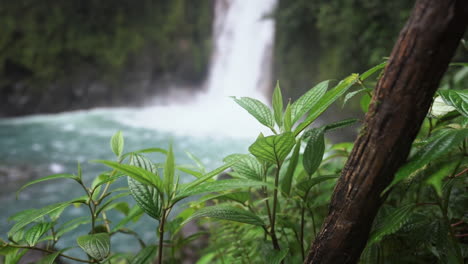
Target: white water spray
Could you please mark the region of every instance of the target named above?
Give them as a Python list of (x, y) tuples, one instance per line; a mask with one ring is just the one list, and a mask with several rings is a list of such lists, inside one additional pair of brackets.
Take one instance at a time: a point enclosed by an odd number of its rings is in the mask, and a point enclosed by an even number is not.
[(257, 136), (259, 132), (268, 132), (252, 117), (228, 96), (248, 96), (266, 102), (266, 90), (271, 87), (272, 53), (274, 38), (274, 19), (267, 17), (273, 12), (277, 0), (215, 0), (214, 47), (209, 76), (203, 92), (194, 96), (189, 104), (149, 107), (130, 117), (125, 118), (123, 122), (131, 125), (149, 127), (178, 134), (197, 136), (247, 137), (251, 138)]

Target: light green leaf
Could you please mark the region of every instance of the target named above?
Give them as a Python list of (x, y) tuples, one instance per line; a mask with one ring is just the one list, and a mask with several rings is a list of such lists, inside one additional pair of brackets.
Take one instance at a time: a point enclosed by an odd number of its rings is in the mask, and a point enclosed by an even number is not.
[(249, 147), (249, 151), (256, 157), (260, 160), (275, 164), (281, 164), (288, 155), (296, 143), (294, 135), (290, 131), (282, 134), (265, 137), (260, 137)]
[(163, 188), (163, 183), (159, 176), (151, 172), (139, 167), (131, 165), (122, 164), (115, 162), (104, 160), (96, 160), (95, 162), (104, 164), (121, 172), (127, 174), (127, 176), (131, 177), (140, 182), (144, 184), (149, 185), (155, 187), (158, 191), (162, 192)]
[(186, 152), (187, 155), (191, 160), (195, 162), (197, 166), (203, 174), (204, 173), (206, 172), (206, 168), (201, 160), (197, 157), (191, 153), (190, 152)]
[(123, 136), (121, 131), (119, 131), (113, 135), (110, 142), (111, 148), (114, 153), (117, 157), (120, 157), (122, 154), (124, 146), (124, 141)]
[(16, 215), (15, 219), (17, 223), (13, 225), (8, 234), (10, 238), (11, 237), (20, 230), (27, 225), (33, 222), (37, 221), (46, 215), (60, 209), (68, 206), (73, 203), (78, 202), (83, 202), (83, 199), (76, 199), (71, 201), (60, 203), (54, 204), (38, 209), (33, 209), (25, 211), (20, 215)]
[(277, 83), (273, 93), (272, 102), (274, 113), (275, 120), (279, 128), (280, 127), (282, 126), (283, 118), (283, 99), (280, 88), (279, 83), (279, 81), (277, 81)]
[(330, 81), (326, 80), (318, 84), (303, 95), (295, 102), (291, 105), (292, 125), (296, 123), (299, 119), (316, 105), (326, 92)]
[(258, 100), (252, 98), (246, 97), (242, 97), (239, 99), (232, 97), (236, 103), (237, 103), (246, 110), (253, 116), (262, 124), (270, 128), (274, 128), (274, 122), (272, 113), (268, 106), (267, 106)]
[(38, 223), (25, 232), (24, 237), (29, 246), (35, 246), (39, 239), (52, 227), (52, 223)]
[(119, 222), (116, 226), (112, 228), (112, 232), (114, 232), (118, 230), (122, 227), (124, 226), (131, 221), (132, 221), (136, 222), (144, 213), (144, 212), (139, 206), (135, 206), (131, 208), (130, 211), (126, 217)]
[(81, 236), (77, 238), (77, 242), (80, 247), (90, 256), (94, 259), (98, 260), (102, 260), (106, 258), (110, 253), (110, 237), (108, 233), (96, 233), (98, 234), (93, 234)]
[(76, 176), (71, 174), (55, 174), (53, 175), (52, 175), (45, 177), (29, 182), (21, 187), (16, 193), (17, 198), (18, 196), (18, 195), (21, 191), (30, 186), (34, 184), (50, 180), (59, 179), (72, 179), (78, 182), (81, 180)]
[(238, 162), (238, 159), (235, 158), (228, 161), (223, 165), (207, 173), (201, 177), (194, 181), (185, 185), (184, 189), (189, 189), (198, 185), (218, 175), (223, 172), (227, 169), (233, 165), (237, 162)]
[(239, 189), (264, 186), (270, 184), (260, 181), (244, 179), (230, 179), (228, 180), (220, 180), (212, 182), (206, 182), (190, 188), (185, 188), (178, 193), (173, 200), (173, 204), (174, 203), (184, 198), (195, 195), (212, 192), (217, 192), (234, 190)]
[(4, 260), (4, 264), (18, 264), (21, 259), (28, 251), (28, 249), (22, 249), (16, 248), (15, 250), (6, 255)]
[(222, 205), (206, 207), (196, 211), (195, 213), (185, 220), (182, 224), (183, 225), (189, 222), (189, 221), (203, 217), (207, 217), (238, 222), (254, 225), (261, 226), (265, 226), (265, 224), (261, 218), (247, 210), (232, 206)]
[(174, 155), (173, 151), (172, 144), (170, 144), (164, 167), (164, 176), (163, 180), (165, 189), (166, 189), (166, 193), (170, 194), (173, 188), (175, 171), (175, 164)]
[(334, 102), (342, 95), (359, 80), (359, 74), (352, 74), (343, 80), (336, 86), (331, 90), (326, 93), (318, 101), (312, 108), (309, 114), (306, 118), (305, 121), (298, 125), (298, 127), (294, 130), (294, 134), (297, 135), (314, 121), (318, 117)]
[(155, 246), (148, 246), (141, 250), (132, 260), (130, 264), (149, 264), (153, 263), (153, 261), (156, 255), (157, 251), (157, 247)]
[(299, 158), (299, 154), (301, 145), (299, 141), (295, 147), (292, 156), (291, 156), (287, 170), (281, 182), (281, 190), (288, 195), (290, 194), (292, 181), (294, 173), (298, 163)]
[(264, 168), (260, 162), (254, 157), (250, 155), (244, 155), (237, 163), (233, 164), (232, 168), (237, 174), (238, 175), (244, 178), (255, 180), (261, 180), (264, 173)]
[(452, 106), (456, 108), (456, 110), (462, 114), (463, 116), (468, 117), (468, 89), (463, 89), (465, 90), (442, 90), (438, 92), (439, 94), (447, 104)]
[(324, 153), (325, 147), (324, 132), (324, 128), (315, 128), (308, 131), (307, 134), (309, 137), (303, 156), (303, 164), (304, 168), (308, 175), (312, 175), (319, 167), (322, 161)]
[(409, 220), (412, 213), (415, 207), (415, 204), (408, 204), (395, 209), (391, 213), (386, 216), (382, 222), (377, 226), (371, 234), (368, 246), (381, 240), (385, 236), (396, 232)]
[(291, 105), (292, 104), (288, 103), (284, 114), (284, 119), (283, 124), (284, 132), (291, 132), (291, 130), (293, 125), (292, 118)]
[(56, 232), (56, 237), (60, 237), (66, 233), (70, 231), (75, 230), (78, 226), (90, 223), (91, 221), (92, 220), (88, 217), (80, 217), (71, 220), (63, 224)]
[(360, 78), (363, 82), (365, 80), (373, 74), (378, 71), (382, 69), (386, 66), (387, 62), (383, 62), (373, 67), (365, 72), (361, 74)]
[(363, 88), (352, 92), (350, 92), (346, 94), (344, 99), (343, 102), (342, 106), (344, 107), (347, 102), (352, 98), (357, 95), (363, 92), (369, 92), (373, 90), (368, 88), (367, 88)]
[(431, 107), (430, 112), (431, 115), (438, 118), (443, 116), (450, 112), (455, 110), (456, 109), (452, 106), (445, 103), (441, 96), (437, 96), (434, 100)]
[(442, 156), (458, 146), (462, 141), (466, 139), (466, 135), (468, 135), (468, 129), (463, 129), (455, 130), (451, 129), (449, 130), (445, 130), (431, 137), (428, 141), (428, 143), (412, 156), (408, 162), (399, 169), (394, 178), (391, 184), (386, 188), (385, 192), (390, 188), (401, 181), (405, 179), (417, 171), (422, 168), (430, 162)]
[(427, 178), (425, 182), (433, 186), (440, 198), (442, 195), (443, 179), (450, 175), (454, 170), (456, 167), (458, 163), (458, 161), (454, 161), (447, 164), (442, 164), (440, 168), (430, 176)]

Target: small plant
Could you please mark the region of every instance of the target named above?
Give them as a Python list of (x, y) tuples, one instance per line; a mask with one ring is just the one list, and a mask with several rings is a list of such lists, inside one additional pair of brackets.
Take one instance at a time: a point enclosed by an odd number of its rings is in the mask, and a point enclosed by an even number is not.
[[(352, 148), (352, 143), (328, 144), (325, 139), (326, 133), (357, 123), (356, 118), (312, 128), (308, 127), (332, 104), (344, 95), (344, 103), (358, 94), (363, 94), (362, 107), (366, 112), (372, 90), (365, 84), (370, 76), (379, 72), (386, 64), (382, 63), (362, 74), (352, 74), (328, 90), (331, 81), (321, 82), (294, 102), (284, 103), (279, 85), (274, 89), (271, 108), (256, 99), (244, 97), (232, 99), (271, 131), (271, 135), (260, 134), (249, 148), (249, 154), (232, 154), (224, 159), (224, 165), (208, 173), (200, 160), (189, 154), (196, 166), (176, 165), (172, 145), (168, 149), (152, 148), (123, 154), (124, 141), (120, 131), (111, 138), (111, 148), (116, 156), (116, 161), (101, 160), (95, 161), (112, 169), (98, 175), (90, 185), (84, 183), (80, 167), (76, 175), (66, 174), (52, 175), (26, 184), (19, 191), (33, 184), (60, 178), (72, 180), (83, 189), (84, 196), (38, 209), (30, 209), (10, 217), (15, 223), (8, 234), (8, 242), (0, 240), (0, 254), (5, 255), (5, 264), (17, 263), (28, 250), (37, 250), (48, 253), (40, 263), (52, 263), (59, 257), (85, 263), (151, 263), (156, 259), (158, 263), (180, 263), (177, 253), (184, 245), (202, 235), (203, 231), (185, 238), (179, 232), (186, 223), (196, 220), (209, 231), (209, 242), (198, 263), (301, 263), (328, 211), (328, 205), (335, 183)], [(466, 237), (468, 233), (467, 212), (467, 178), (468, 90), (451, 89), (440, 90), (413, 147), (412, 154), (383, 195), (388, 197), (374, 224), (372, 233), (361, 259), (361, 263), (433, 263), (462, 263), (468, 256)], [(147, 245), (127, 224), (140, 218), (145, 213), (159, 223), (153, 227), (158, 237), (157, 244)], [(75, 246), (83, 250), (88, 258), (80, 258), (66, 253), (71, 248), (56, 249), (57, 243), (63, 235), (82, 225), (89, 225), (89, 234), (77, 236)], [(112, 252), (111, 237), (118, 233), (131, 234), (142, 249), (135, 254)], [(73, 204), (89, 208), (89, 215), (66, 222), (61, 221), (61, 213)], [(172, 211), (181, 200), (196, 196), (188, 208)], [(112, 210), (122, 213), (125, 217), (119, 222), (109, 221), (108, 212)], [(156, 152), (165, 157), (161, 163), (153, 162), (146, 154)], [(121, 177), (127, 177), (128, 187), (114, 188), (114, 183)], [(132, 206), (119, 199), (131, 195), (138, 205)], [(187, 174), (195, 177), (190, 183), (180, 183), (179, 178)], [(229, 179), (213, 179), (228, 169)]]

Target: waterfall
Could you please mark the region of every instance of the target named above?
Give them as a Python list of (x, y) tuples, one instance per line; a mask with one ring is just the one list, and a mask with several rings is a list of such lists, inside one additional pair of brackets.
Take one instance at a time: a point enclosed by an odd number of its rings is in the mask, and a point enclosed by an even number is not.
[(209, 78), (207, 82), (207, 94), (216, 98), (231, 96), (250, 96), (264, 99), (271, 84), (272, 52), (274, 37), (274, 21), (265, 16), (271, 14), (276, 4), (276, 0), (215, 0), (214, 38), (214, 45)]
[[(213, 42), (214, 50), (212, 56), (209, 74), (203, 91), (182, 100), (179, 95), (171, 104), (163, 106), (155, 106), (144, 109), (137, 114), (120, 120), (126, 124), (142, 127), (148, 127), (180, 135), (199, 136), (216, 136), (238, 138), (255, 138), (259, 132), (268, 133), (257, 121), (233, 101), (229, 96), (249, 96), (268, 103), (266, 97), (267, 91), (271, 90), (272, 52), (274, 37), (274, 20), (268, 17), (276, 6), (276, 0), (215, 0), (215, 16), (213, 32)], [(176, 101), (185, 102), (185, 104), (177, 104)]]

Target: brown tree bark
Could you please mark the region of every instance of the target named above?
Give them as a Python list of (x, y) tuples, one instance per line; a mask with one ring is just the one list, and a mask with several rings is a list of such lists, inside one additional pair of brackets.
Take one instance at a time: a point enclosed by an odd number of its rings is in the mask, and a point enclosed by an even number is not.
[(392, 180), (397, 169), (405, 162), (414, 139), (431, 104), (433, 96), (466, 28), (468, 21), (468, 0), (418, 0), (407, 23), (400, 33), (382, 77), (378, 83), (361, 132), (334, 191), (329, 210), (329, 214), (325, 221), (306, 258), (305, 263), (333, 264), (356, 263), (365, 247), (373, 220), (385, 197), (381, 197), (382, 192)]

